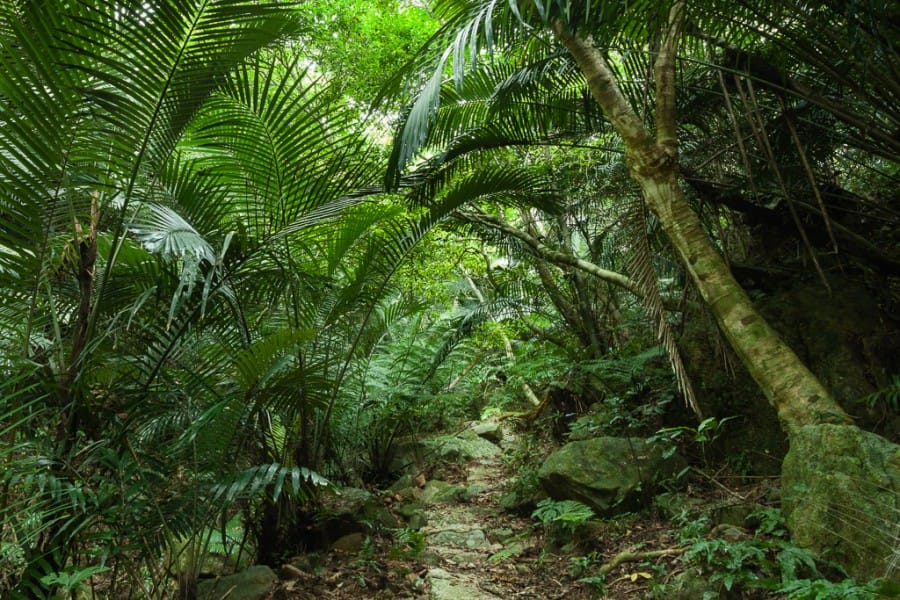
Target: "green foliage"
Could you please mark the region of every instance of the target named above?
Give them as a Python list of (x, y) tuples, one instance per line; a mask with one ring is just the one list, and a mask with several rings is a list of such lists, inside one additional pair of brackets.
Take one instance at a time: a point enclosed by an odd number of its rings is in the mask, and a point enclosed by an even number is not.
[(570, 575), (577, 578), (594, 568), (598, 566), (602, 563), (602, 557), (596, 552), (592, 552), (585, 555), (570, 557), (568, 569)]
[(325, 2), (304, 2), (298, 10), (307, 26), (302, 36), (308, 40), (309, 50), (319, 69), (340, 80), (344, 92), (359, 102), (372, 101), (383, 84), (384, 76), (409, 60), (411, 54), (424, 43), (437, 27), (437, 23), (425, 8), (395, 0), (382, 0), (363, 2), (356, 0), (329, 0)]
[(760, 573), (756, 570), (758, 565), (766, 559), (765, 551), (755, 543), (747, 541), (729, 541), (721, 539), (710, 539), (695, 542), (692, 546), (682, 557), (685, 562), (701, 565), (709, 574), (709, 579), (711, 583), (721, 582), (726, 590), (730, 591), (736, 587), (740, 589), (745, 586), (755, 586), (760, 579)]
[(304, 467), (287, 467), (274, 463), (266, 465), (258, 465), (231, 475), (224, 480), (216, 483), (211, 489), (213, 501), (227, 506), (239, 499), (248, 499), (259, 493), (268, 495), (273, 502), (277, 502), (284, 488), (285, 481), (289, 483), (288, 492), (303, 504), (316, 496), (319, 492), (318, 488), (324, 488), (330, 485), (327, 479)]
[[(613, 62), (635, 107), (653, 98), (643, 87), (650, 3), (582, 10), (561, 2), (513, 3), (452, 0), (437, 3), (436, 13), (396, 0), (284, 3), (226, 0), (83, 2), (5, 2), (0, 9), (0, 490), (0, 592), (43, 597), (60, 587), (72, 592), (109, 564), (113, 596), (164, 597), (170, 570), (197, 568), (204, 553), (230, 552), (253, 531), (262, 560), (290, 550), (292, 520), (329, 477), (381, 479), (397, 439), (519, 401), (525, 384), (542, 392), (569, 391), (579, 400), (606, 398), (605, 422), (586, 422), (583, 428), (647, 428), (676, 395), (651, 331), (630, 295), (556, 263), (512, 234), (474, 225), (476, 215), (495, 215), (574, 257), (623, 270), (622, 199), (634, 198), (618, 144), (583, 91), (583, 79), (540, 29), (556, 15), (591, 28), (600, 43), (621, 48)], [(875, 8), (857, 3), (849, 9), (780, 20), (775, 2), (752, 7), (697, 6), (692, 17), (722, 39), (776, 58), (822, 89), (809, 102), (798, 87), (776, 102), (762, 81), (759, 106), (747, 111), (791, 167), (792, 197), (812, 206), (790, 137), (777, 129), (795, 112), (818, 178), (831, 183), (839, 169), (874, 207), (894, 189), (892, 118), (879, 83), (892, 73)], [(683, 162), (731, 191), (751, 188), (760, 207), (779, 207), (771, 166), (737, 156), (730, 130), (749, 124), (729, 111), (711, 74), (736, 70), (702, 62), (724, 49), (689, 32), (683, 76), (691, 95), (681, 98)], [(424, 42), (424, 92), (402, 112), (388, 179), (396, 195), (381, 194), (382, 150), (366, 141), (385, 121), (362, 123), (359, 116), (376, 86)], [(534, 519), (569, 531), (591, 517), (586, 507), (544, 501)], [(744, 560), (718, 547), (694, 556), (708, 567), (744, 573)], [(802, 555), (784, 550), (773, 562), (797, 581), (812, 568)], [(662, 430), (672, 444), (687, 436), (704, 443), (722, 423), (704, 421), (699, 428)], [(653, 264), (670, 301), (677, 299), (679, 273), (659, 257)], [(897, 411), (896, 381), (865, 401)], [(417, 246), (436, 225), (452, 220), (459, 228), (424, 248)], [(777, 29), (793, 54), (776, 54), (765, 41)], [(418, 534), (400, 533), (402, 552), (418, 553)], [(847, 68), (822, 70), (818, 50)], [(797, 28), (816, 25), (829, 35), (798, 36)], [(534, 489), (533, 472), (523, 468), (520, 486)], [(647, 223), (648, 237), (660, 239), (656, 223)], [(852, 115), (872, 116), (861, 128)]]
[(109, 571), (109, 567), (103, 566), (93, 566), (69, 571), (52, 573), (41, 577), (41, 583), (60, 592), (64, 595), (70, 595), (78, 592), (84, 589), (83, 583), (96, 574), (103, 573)]
[(664, 458), (670, 456), (678, 450), (678, 443), (684, 442), (686, 436), (689, 441), (700, 445), (704, 452), (704, 459), (706, 445), (716, 440), (723, 432), (723, 425), (736, 417), (729, 417), (720, 420), (713, 417), (707, 417), (696, 427), (680, 426), (660, 429), (648, 439), (653, 442), (666, 444), (663, 453)]
[(870, 408), (875, 408), (880, 407), (894, 413), (900, 413), (900, 375), (894, 375), (891, 382), (885, 387), (862, 398), (860, 401)]
[(895, 584), (883, 583), (873, 581), (861, 584), (852, 579), (847, 579), (837, 582), (833, 582), (826, 579), (794, 579), (774, 591), (785, 595), (789, 600), (866, 600), (876, 597), (894, 597), (900, 590)]
[(578, 579), (578, 582), (586, 584), (595, 594), (601, 595), (605, 593), (606, 589), (606, 577), (604, 576), (595, 575), (593, 576), (583, 577)]
[[(784, 595), (789, 598), (806, 599), (870, 598), (891, 589), (891, 583), (884, 581), (872, 581), (862, 584), (850, 579), (835, 580), (824, 573), (842, 573), (841, 569), (835, 565), (823, 563), (811, 553), (789, 541), (785, 521), (781, 511), (775, 508), (763, 507), (751, 514), (750, 518), (758, 522), (755, 536), (751, 539), (729, 540), (707, 537), (708, 521), (706, 517), (689, 516), (686, 512), (677, 522), (682, 523), (679, 533), (681, 544), (690, 544), (688, 549), (679, 560), (687, 566), (697, 568), (707, 582), (720, 584), (725, 591), (744, 592), (757, 589)], [(658, 591), (664, 594), (667, 586), (660, 586)]]
[(411, 559), (416, 559), (424, 550), (426, 546), (426, 537), (424, 533), (420, 531), (406, 528), (393, 531), (394, 542), (388, 553), (389, 558), (394, 560)]
[(581, 525), (592, 519), (595, 515), (591, 508), (577, 501), (571, 500), (558, 501), (548, 498), (540, 501), (532, 514), (532, 518), (537, 519), (546, 529), (555, 526), (559, 526), (571, 535)]

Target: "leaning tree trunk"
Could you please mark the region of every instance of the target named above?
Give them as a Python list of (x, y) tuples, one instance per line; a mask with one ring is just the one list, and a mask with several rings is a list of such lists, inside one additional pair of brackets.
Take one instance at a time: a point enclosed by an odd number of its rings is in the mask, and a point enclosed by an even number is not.
[(698, 215), (691, 209), (679, 185), (675, 109), (675, 55), (685, 7), (685, 0), (674, 0), (654, 68), (656, 88), (656, 137), (652, 136), (624, 98), (602, 53), (587, 40), (566, 29), (561, 21), (554, 22), (554, 34), (571, 53), (587, 79), (592, 95), (624, 141), (630, 174), (641, 187), (647, 205), (655, 213), (696, 287), (738, 356), (776, 410), (792, 446), (782, 466), (783, 507), (793, 539), (801, 545), (843, 565), (853, 576), (864, 578), (883, 576), (900, 581), (900, 477), (900, 447), (874, 434), (859, 430), (818, 380), (757, 311), (703, 231)]
[(676, 1), (670, 15), (670, 24), (663, 38), (655, 66), (657, 101), (656, 119), (657, 129), (655, 140), (623, 96), (603, 55), (590, 41), (570, 31), (558, 20), (554, 25), (554, 33), (575, 59), (586, 78), (592, 94), (625, 143), (629, 172), (640, 186), (646, 203), (657, 217), (702, 297), (731, 345), (778, 414), (784, 428), (789, 433), (805, 425), (821, 423), (850, 423), (849, 418), (819, 381), (757, 311), (747, 295), (734, 278), (724, 260), (705, 235), (698, 216), (689, 205), (679, 184), (675, 114), (674, 60), (684, 3)]

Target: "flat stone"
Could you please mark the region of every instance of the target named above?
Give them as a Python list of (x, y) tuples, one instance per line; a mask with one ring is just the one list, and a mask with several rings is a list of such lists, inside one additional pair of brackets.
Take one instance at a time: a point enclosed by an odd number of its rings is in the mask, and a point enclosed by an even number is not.
[(257, 565), (235, 574), (215, 579), (205, 580), (198, 583), (197, 590), (197, 600), (258, 600), (267, 597), (279, 579), (270, 567)]
[(431, 582), (431, 588), (430, 599), (435, 600), (496, 600), (497, 596), (482, 591), (472, 582), (462, 578), (455, 577), (442, 569), (434, 568), (429, 570), (428, 576)]
[(465, 495), (465, 490), (458, 486), (439, 480), (431, 480), (426, 483), (422, 492), (424, 501), (431, 503), (446, 503), (451, 504), (456, 503)]
[(496, 444), (502, 441), (504, 436), (502, 426), (497, 421), (486, 421), (477, 424), (472, 427), (472, 431), (481, 438)]
[(438, 532), (432, 537), (432, 541), (437, 544), (472, 549), (490, 548), (491, 544), (483, 531), (479, 529), (463, 531), (446, 530)]

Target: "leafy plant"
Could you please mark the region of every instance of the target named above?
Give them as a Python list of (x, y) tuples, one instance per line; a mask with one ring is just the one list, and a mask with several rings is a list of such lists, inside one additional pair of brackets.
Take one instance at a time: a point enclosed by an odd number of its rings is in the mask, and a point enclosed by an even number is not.
[(417, 530), (406, 528), (394, 530), (394, 543), (389, 550), (388, 554), (391, 559), (416, 559), (426, 547), (426, 538), (424, 533)]
[[(823, 564), (810, 552), (789, 540), (782, 512), (778, 508), (764, 507), (751, 513), (750, 518), (758, 522), (754, 539), (728, 540), (705, 537), (707, 522), (703, 519), (694, 519), (684, 515), (680, 532), (681, 542), (691, 545), (679, 560), (685, 564), (698, 569), (707, 581), (720, 584), (725, 591), (765, 590), (786, 595), (790, 599), (817, 600), (847, 598), (871, 598), (876, 593), (891, 589), (891, 584), (881, 581), (871, 581), (863, 584), (851, 579), (832, 581), (823, 572), (843, 572), (837, 565)], [(665, 594), (665, 586), (660, 586), (660, 593)], [(703, 522), (703, 526), (697, 527), (696, 522)]]
[(601, 563), (601, 558), (596, 551), (585, 555), (570, 557), (569, 562), (568, 570), (571, 575), (576, 578), (581, 576)]
[(586, 584), (595, 594), (601, 595), (605, 593), (606, 587), (606, 577), (602, 575), (595, 575), (580, 578), (576, 581)]
[(896, 413), (900, 413), (900, 375), (894, 375), (890, 383), (883, 388), (873, 393), (863, 397), (860, 401), (870, 408), (875, 408), (880, 405), (886, 410)]
[(559, 526), (570, 535), (574, 533), (578, 526), (584, 524), (595, 516), (594, 510), (580, 502), (572, 500), (565, 500), (559, 501), (548, 498), (540, 501), (532, 514), (532, 518), (537, 519), (546, 529), (555, 526)]
[(731, 591), (736, 585), (743, 586), (757, 586), (760, 579), (759, 566), (766, 560), (765, 550), (755, 543), (741, 540), (732, 542), (721, 539), (697, 540), (691, 548), (687, 550), (683, 556), (683, 561), (701, 565), (708, 574), (710, 583), (721, 582), (726, 590)]
[[(688, 441), (699, 444), (705, 460), (706, 454), (706, 446), (722, 434), (724, 424), (737, 417), (729, 417), (720, 420), (713, 417), (707, 417), (696, 427), (683, 426), (664, 428), (659, 430), (648, 439), (653, 442), (661, 442), (665, 444), (663, 451), (663, 457), (669, 457), (677, 451), (679, 442)], [(684, 471), (678, 475), (682, 475)]]
[(833, 582), (826, 579), (793, 579), (777, 589), (775, 593), (786, 594), (788, 599), (793, 600), (868, 600), (875, 597), (892, 597), (900, 591), (897, 587), (889, 584), (872, 581), (862, 584), (852, 579), (847, 579), (837, 582)]
[(84, 568), (52, 573), (41, 577), (41, 583), (50, 588), (54, 588), (65, 595), (70, 595), (82, 591), (84, 587), (83, 583), (96, 574), (103, 573), (109, 571), (109, 567), (105, 566), (94, 566)]

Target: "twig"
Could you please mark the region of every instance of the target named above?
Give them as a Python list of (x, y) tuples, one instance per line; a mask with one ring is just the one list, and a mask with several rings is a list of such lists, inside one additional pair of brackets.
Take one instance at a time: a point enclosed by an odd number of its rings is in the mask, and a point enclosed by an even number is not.
[(747, 498), (725, 486), (714, 478), (710, 476), (701, 470), (695, 467), (691, 467), (692, 471), (699, 474), (720, 488), (727, 493), (742, 501), (742, 502), (746, 502)]
[(597, 575), (605, 575), (613, 569), (623, 563), (628, 562), (635, 562), (651, 558), (656, 558), (664, 556), (683, 554), (691, 547), (684, 546), (640, 552), (636, 552), (628, 550), (621, 552), (613, 557), (611, 560), (601, 566), (597, 571)]

